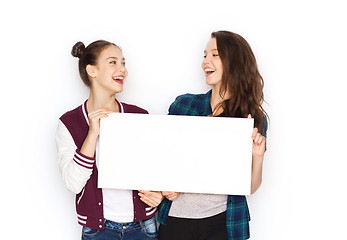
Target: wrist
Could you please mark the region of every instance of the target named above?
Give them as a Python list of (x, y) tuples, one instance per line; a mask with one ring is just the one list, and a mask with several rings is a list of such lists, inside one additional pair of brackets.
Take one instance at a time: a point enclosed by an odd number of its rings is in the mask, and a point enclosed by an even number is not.
[(90, 130), (89, 130), (86, 138), (92, 139), (95, 140), (98, 138), (99, 134), (100, 133)]
[(252, 156), (252, 163), (255, 164), (262, 165), (263, 161), (264, 157), (263, 159), (263, 156)]

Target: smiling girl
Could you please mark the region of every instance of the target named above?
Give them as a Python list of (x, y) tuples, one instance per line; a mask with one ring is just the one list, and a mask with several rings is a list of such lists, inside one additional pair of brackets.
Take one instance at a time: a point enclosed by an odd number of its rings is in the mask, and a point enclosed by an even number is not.
[[(96, 158), (96, 149), (100, 128), (100, 119), (108, 117), (108, 114), (115, 112), (122, 113), (130, 113), (149, 114), (146, 110), (133, 105), (120, 102), (115, 98), (116, 94), (122, 92), (124, 83), (128, 74), (125, 64), (125, 59), (120, 48), (115, 44), (102, 40), (91, 43), (87, 48), (81, 41), (75, 44), (71, 52), (73, 56), (79, 58), (79, 71), (81, 79), (90, 89), (90, 96), (83, 104), (61, 116), (59, 120), (56, 136), (56, 140), (58, 151), (58, 162), (63, 180), (67, 188), (76, 194), (76, 207), (78, 222), (83, 226), (81, 239), (156, 239), (157, 231), (155, 218), (156, 208), (163, 198), (160, 192), (128, 190), (104, 189), (97, 188), (98, 170), (98, 162)], [(114, 148), (116, 152), (123, 149), (117, 149), (117, 141), (122, 141), (115, 136)]]
[[(262, 179), (262, 167), (265, 148), (265, 139), (267, 127), (266, 114), (261, 105), (263, 101), (263, 79), (259, 73), (254, 55), (249, 45), (244, 38), (237, 34), (225, 31), (213, 32), (204, 52), (204, 59), (202, 63), (202, 68), (206, 77), (206, 83), (213, 88), (205, 94), (187, 94), (179, 96), (171, 105), (169, 109), (169, 114), (176, 115), (208, 116), (217, 117), (254, 117), (255, 127), (251, 137), (253, 141), (252, 158), (251, 193), (253, 194), (260, 186)], [(163, 192), (164, 199), (159, 207), (158, 221), (161, 223), (159, 231), (159, 240), (166, 240), (177, 239), (184, 240), (198, 240), (249, 239), (249, 222), (250, 218), (247, 203), (245, 196), (236, 196), (167, 192)], [(211, 151), (224, 151), (228, 155), (228, 149), (211, 149)], [(221, 141), (218, 139), (206, 139), (206, 141)]]

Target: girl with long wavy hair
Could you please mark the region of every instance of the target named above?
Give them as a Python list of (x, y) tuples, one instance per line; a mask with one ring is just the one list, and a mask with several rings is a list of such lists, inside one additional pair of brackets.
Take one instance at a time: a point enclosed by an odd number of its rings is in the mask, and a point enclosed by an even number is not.
[[(205, 94), (187, 94), (178, 96), (169, 109), (169, 114), (176, 115), (210, 116), (215, 117), (229, 117), (254, 118), (254, 129), (251, 137), (253, 141), (252, 156), (251, 193), (257, 192), (262, 180), (262, 168), (265, 149), (265, 139), (267, 128), (267, 115), (262, 106), (264, 100), (263, 91), (263, 80), (258, 70), (256, 60), (250, 46), (244, 38), (235, 33), (227, 31), (213, 32), (204, 52), (204, 59), (202, 63), (202, 68), (206, 77), (206, 83), (213, 88)], [(159, 231), (159, 239), (164, 240), (178, 239), (182, 240), (245, 239), (249, 239), (249, 224), (250, 218), (246, 196), (183, 193), (171, 192), (162, 192), (165, 197), (159, 207), (158, 221), (161, 223)], [(213, 142), (219, 139), (208, 139)], [(218, 150), (223, 152), (225, 149)]]

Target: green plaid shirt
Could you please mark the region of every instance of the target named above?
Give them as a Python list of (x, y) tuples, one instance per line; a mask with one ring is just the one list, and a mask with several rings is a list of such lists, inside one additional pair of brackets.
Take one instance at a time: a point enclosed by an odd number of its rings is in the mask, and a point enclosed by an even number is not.
[[(227, 201), (226, 224), (229, 240), (241, 240), (250, 238), (249, 230), (249, 226), (250, 216), (246, 198), (245, 196), (229, 195)], [(211, 90), (204, 94), (187, 94), (179, 96), (176, 99), (171, 105), (169, 109), (169, 115), (180, 115), (203, 116), (207, 116), (211, 114), (212, 110), (210, 104)], [(166, 222), (172, 202), (165, 198), (164, 198), (162, 202), (158, 207), (158, 220), (161, 224), (166, 225)]]

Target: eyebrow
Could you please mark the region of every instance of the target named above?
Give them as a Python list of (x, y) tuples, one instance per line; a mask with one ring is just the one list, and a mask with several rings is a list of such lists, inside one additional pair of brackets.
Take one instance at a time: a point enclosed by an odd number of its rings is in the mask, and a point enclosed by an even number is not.
[[(212, 49), (209, 51), (218, 51), (218, 49)], [(206, 50), (204, 50), (204, 53), (206, 53)]]
[[(112, 58), (117, 60), (119, 58), (115, 57), (108, 57), (107, 60)], [(124, 56), (122, 59), (123, 60), (125, 60)]]

